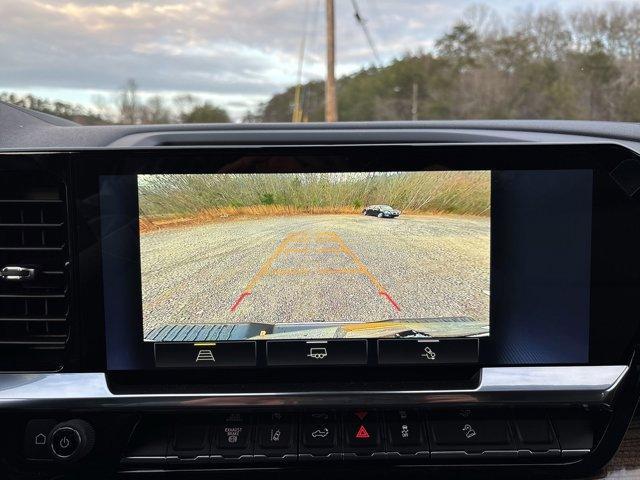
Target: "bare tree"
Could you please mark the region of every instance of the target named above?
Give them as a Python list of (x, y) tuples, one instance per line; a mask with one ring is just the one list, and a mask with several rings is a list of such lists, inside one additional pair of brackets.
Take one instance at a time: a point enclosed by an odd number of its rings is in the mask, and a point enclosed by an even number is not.
[(138, 95), (138, 86), (135, 79), (130, 78), (120, 90), (117, 97), (117, 105), (119, 112), (119, 119), (121, 123), (134, 124), (139, 123), (141, 119)]
[(147, 100), (145, 104), (141, 109), (142, 116), (141, 121), (146, 124), (156, 124), (171, 123), (173, 119), (171, 110), (160, 95), (154, 95)]

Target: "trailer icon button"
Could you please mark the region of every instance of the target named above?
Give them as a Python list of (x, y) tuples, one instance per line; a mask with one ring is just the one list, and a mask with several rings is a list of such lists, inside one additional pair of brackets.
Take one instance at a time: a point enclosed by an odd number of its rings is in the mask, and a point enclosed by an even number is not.
[(355, 365), (366, 365), (368, 360), (367, 340), (353, 339), (333, 339), (329, 340), (266, 340), (267, 365), (272, 366), (301, 366)]
[(310, 347), (308, 355), (306, 356), (317, 360), (321, 360), (327, 357), (328, 355), (327, 349), (323, 347)]

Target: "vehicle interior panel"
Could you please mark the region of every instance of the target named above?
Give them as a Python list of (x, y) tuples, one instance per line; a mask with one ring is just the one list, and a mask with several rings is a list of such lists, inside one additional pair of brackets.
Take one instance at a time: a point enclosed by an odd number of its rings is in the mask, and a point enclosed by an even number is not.
[(633, 420), (639, 392), (637, 296), (640, 292), (640, 166), (638, 126), (568, 122), (490, 121), (319, 125), (75, 127), (0, 103), (0, 416), (3, 426), (0, 472), (1, 478), (197, 478), (201, 476), (315, 478), (329, 476), (442, 476), (583, 478), (636, 468), (637, 420)]

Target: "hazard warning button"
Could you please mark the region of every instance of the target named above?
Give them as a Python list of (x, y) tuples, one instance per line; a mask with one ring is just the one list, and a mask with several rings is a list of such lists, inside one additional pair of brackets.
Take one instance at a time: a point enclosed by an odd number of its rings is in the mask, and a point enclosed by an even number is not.
[(346, 441), (349, 446), (356, 447), (370, 447), (380, 445), (378, 416), (376, 412), (362, 411), (355, 411), (345, 416), (345, 427)]

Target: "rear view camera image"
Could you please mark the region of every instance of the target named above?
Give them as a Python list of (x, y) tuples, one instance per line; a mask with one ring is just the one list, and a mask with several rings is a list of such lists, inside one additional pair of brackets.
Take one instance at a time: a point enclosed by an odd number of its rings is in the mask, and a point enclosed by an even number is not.
[(182, 174), (138, 175), (138, 191), (144, 339), (153, 342), (264, 339), (396, 338), (481, 336), (489, 334), (491, 172), (485, 171), (396, 172), (297, 174)]

